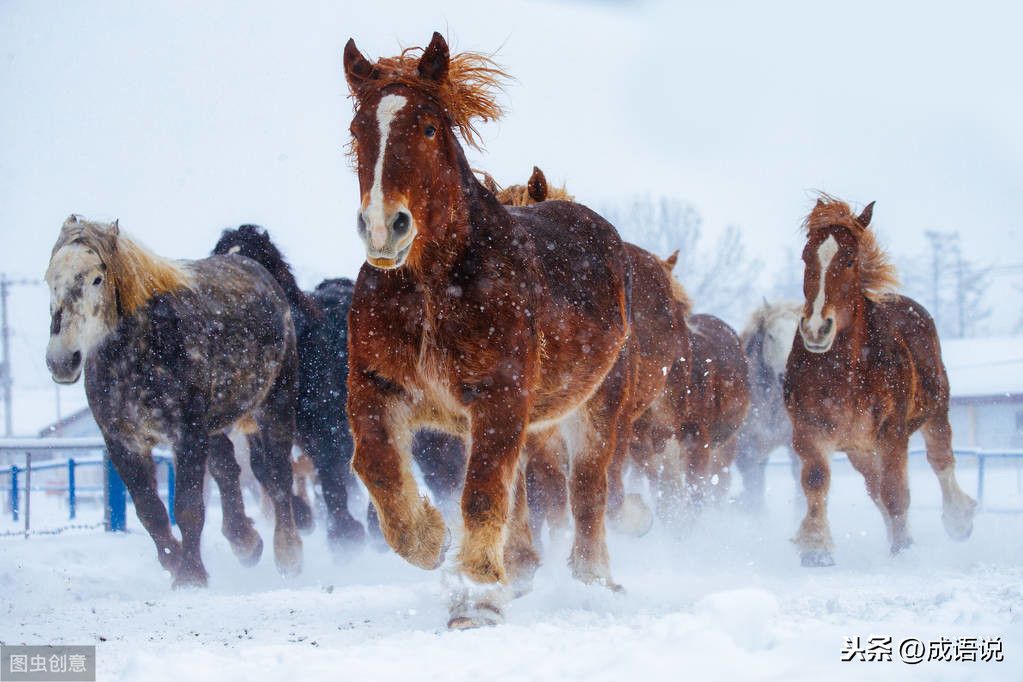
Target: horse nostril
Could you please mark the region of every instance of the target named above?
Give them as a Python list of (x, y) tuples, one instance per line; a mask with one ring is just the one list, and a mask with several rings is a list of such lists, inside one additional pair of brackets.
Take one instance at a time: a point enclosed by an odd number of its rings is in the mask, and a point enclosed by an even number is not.
[(391, 227), (395, 236), (400, 238), (408, 232), (411, 226), (411, 219), (409, 214), (404, 211), (399, 211), (393, 220)]
[(365, 236), (367, 231), (367, 227), (365, 219), (361, 211), (359, 211), (357, 215), (357, 228), (358, 232), (361, 236)]
[(829, 334), (832, 328), (833, 324), (833, 319), (828, 317), (822, 327), (821, 334), (825, 335)]
[(71, 368), (75, 369), (79, 366), (81, 359), (81, 355), (80, 351), (75, 351), (71, 357)]

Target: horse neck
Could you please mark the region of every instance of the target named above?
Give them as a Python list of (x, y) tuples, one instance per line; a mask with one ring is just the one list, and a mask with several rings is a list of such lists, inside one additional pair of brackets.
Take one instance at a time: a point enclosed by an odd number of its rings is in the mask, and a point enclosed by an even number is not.
[(868, 339), (867, 309), (867, 299), (861, 294), (857, 294), (853, 301), (849, 324), (838, 333), (834, 342), (832, 351), (838, 351), (833, 357), (841, 358), (841, 364), (850, 367), (859, 366), (864, 359), (861, 351)]
[(471, 242), (480, 240), (480, 233), (504, 231), (508, 226), (508, 212), (479, 183), (459, 148), (457, 156), (458, 187), (447, 189), (445, 193), (450, 197), (446, 210), (434, 219), (435, 223), (429, 226), (429, 231), (434, 237), (425, 241), (418, 259), (418, 267), (412, 269), (412, 275), (421, 285), (428, 299), (441, 297), (449, 300), (448, 288), (456, 278), (456, 272), (465, 259)]

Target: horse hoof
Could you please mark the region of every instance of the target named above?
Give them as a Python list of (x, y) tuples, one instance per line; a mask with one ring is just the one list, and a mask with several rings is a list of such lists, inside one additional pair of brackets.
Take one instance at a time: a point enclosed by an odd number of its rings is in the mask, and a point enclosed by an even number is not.
[(968, 512), (960, 514), (943, 514), (942, 518), (945, 529), (948, 536), (955, 541), (964, 541), (971, 536), (973, 528), (974, 503), (970, 508)]
[(801, 556), (801, 563), (803, 567), (826, 567), (833, 566), (835, 563), (830, 551), (826, 550), (809, 550), (803, 552)]
[(275, 534), (275, 541), (274, 545), (275, 561), (278, 572), (285, 577), (295, 577), (301, 573), (303, 561), (301, 538), (295, 533), (290, 539), (283, 534)]
[(453, 630), (466, 630), (503, 624), (504, 618), (500, 608), (487, 604), (479, 604), (472, 608), (451, 617), (448, 622), (448, 629)]
[(308, 534), (312, 532), (315, 525), (312, 510), (308, 504), (301, 498), (297, 496), (292, 496), (292, 509), (295, 525), (299, 532), (304, 534)]
[(610, 525), (615, 532), (633, 537), (641, 537), (645, 535), (653, 528), (653, 514), (640, 495), (632, 493), (625, 496), (618, 514), (609, 519)]
[(208, 584), (208, 574), (202, 566), (198, 566), (187, 569), (179, 569), (174, 578), (172, 585), (173, 589), (206, 588)]
[(241, 565), (245, 567), (251, 567), (257, 564), (261, 557), (264, 546), (261, 538), (257, 532), (253, 531), (253, 537), (247, 543), (232, 543), (232, 550)]

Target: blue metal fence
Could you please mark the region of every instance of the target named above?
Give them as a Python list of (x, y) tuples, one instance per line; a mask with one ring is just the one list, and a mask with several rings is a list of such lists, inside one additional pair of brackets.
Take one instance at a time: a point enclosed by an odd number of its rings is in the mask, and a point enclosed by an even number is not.
[[(0, 439), (0, 452), (24, 452), (25, 467), (13, 464), (0, 471), (0, 476), (8, 475), (9, 511), (14, 522), (24, 516), (24, 533), (29, 534), (31, 518), (30, 510), (32, 487), (31, 479), (32, 473), (67, 468), (67, 486), (47, 486), (48, 491), (64, 491), (67, 495), (69, 520), (73, 521), (77, 518), (78, 494), (84, 488), (78, 484), (77, 471), (84, 467), (102, 467), (103, 483), (100, 489), (103, 493), (104, 527), (109, 531), (126, 531), (128, 491), (107, 454), (102, 439), (84, 438), (44, 438), (40, 439)], [(168, 509), (171, 524), (176, 524), (174, 512), (174, 493), (175, 477), (173, 457), (163, 454), (155, 454), (153, 458), (156, 464), (166, 466)], [(32, 463), (32, 454), (45, 451), (99, 453), (90, 457), (74, 457), (37, 463)], [(88, 490), (97, 490), (93, 485)]]

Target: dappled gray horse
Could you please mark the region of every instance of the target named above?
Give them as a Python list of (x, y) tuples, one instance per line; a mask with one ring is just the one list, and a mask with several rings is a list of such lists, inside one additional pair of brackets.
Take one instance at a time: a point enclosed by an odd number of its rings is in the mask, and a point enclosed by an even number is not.
[[(262, 553), (262, 541), (244, 512), (238, 480), (239, 472), (227, 434), (237, 428), (248, 434), (253, 471), (274, 502), (276, 523), (274, 546), (278, 569), (285, 574), (296, 574), (301, 568), (301, 541), (296, 531), (291, 504), (292, 474), (289, 455), (293, 436), (296, 375), (296, 343), (289, 305), (277, 282), (256, 262), (239, 256), (219, 256), (197, 261), (173, 261), (157, 256), (120, 233), (117, 223), (91, 223), (73, 215), (66, 220), (51, 255), (46, 280), (51, 293), (51, 335), (45, 358), (55, 382), (74, 383), (84, 370), (87, 399), (103, 434), (111, 460), (130, 491), (140, 520), (156, 543), (161, 564), (174, 575), (174, 586), (205, 585), (208, 577), (200, 556), (200, 537), (204, 523), (203, 476), (206, 464), (220, 488), (224, 512), (223, 531), (242, 564), (256, 563)], [(174, 509), (182, 541), (172, 535), (166, 509), (157, 494), (152, 448), (163, 441), (173, 446), (177, 473)]]

